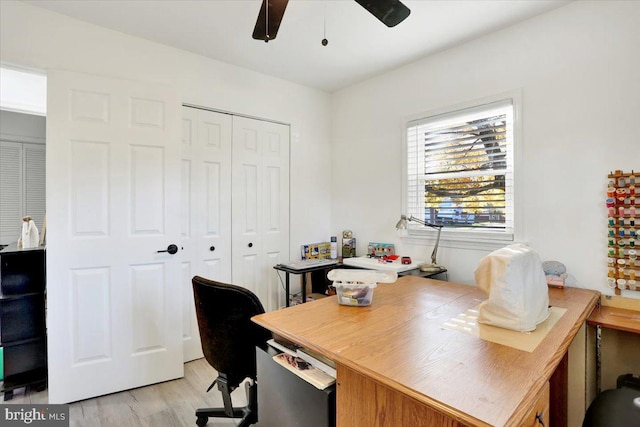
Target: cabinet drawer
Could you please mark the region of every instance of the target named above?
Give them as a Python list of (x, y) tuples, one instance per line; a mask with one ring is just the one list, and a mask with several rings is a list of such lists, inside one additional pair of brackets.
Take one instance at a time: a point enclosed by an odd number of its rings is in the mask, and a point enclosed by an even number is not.
[(523, 427), (536, 427), (549, 426), (549, 413), (550, 407), (549, 403), (550, 395), (550, 384), (547, 382), (541, 391), (535, 403), (530, 411), (529, 411), (522, 424)]

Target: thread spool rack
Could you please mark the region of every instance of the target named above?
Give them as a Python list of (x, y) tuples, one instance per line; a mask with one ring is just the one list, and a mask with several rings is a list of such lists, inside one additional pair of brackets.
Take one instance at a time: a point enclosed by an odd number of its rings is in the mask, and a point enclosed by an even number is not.
[(640, 260), (638, 256), (640, 252), (640, 242), (637, 230), (640, 226), (637, 222), (640, 218), (640, 206), (636, 205), (636, 197), (635, 190), (637, 186), (640, 192), (640, 173), (636, 174), (633, 170), (629, 173), (617, 170), (608, 175), (606, 206), (608, 211), (608, 275), (607, 282), (609, 287), (615, 289), (615, 294), (620, 295), (622, 290), (640, 291)]

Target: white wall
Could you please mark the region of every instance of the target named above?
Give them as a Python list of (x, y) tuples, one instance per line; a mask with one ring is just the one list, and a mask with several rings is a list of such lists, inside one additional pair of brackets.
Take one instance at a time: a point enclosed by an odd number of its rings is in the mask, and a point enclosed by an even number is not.
[(0, 70), (0, 108), (4, 110), (23, 112), (30, 114), (46, 115), (46, 76), (42, 74), (18, 70), (2, 67)]
[[(522, 236), (542, 257), (563, 262), (582, 286), (612, 293), (606, 286), (607, 218), (605, 203), (606, 174), (613, 170), (640, 169), (640, 2), (576, 2), (506, 29), (469, 42), (333, 94), (332, 207), (331, 228), (335, 231), (352, 228), (358, 241), (358, 253), (365, 254), (367, 241), (394, 242), (401, 253), (424, 259), (432, 246), (411, 244), (396, 237), (393, 227), (401, 212), (401, 141), (406, 117), (513, 90), (521, 90), (523, 99), (522, 144), (523, 166), (518, 172), (522, 177), (523, 211)], [(438, 261), (449, 267), (449, 280), (472, 284), (474, 270), (480, 258), (490, 251), (441, 247)], [(640, 298), (640, 292), (624, 291), (625, 296)]]
[(89, 24), (18, 2), (2, 0), (0, 4), (0, 62), (43, 70), (58, 69), (164, 84), (178, 89), (183, 97), (183, 102), (287, 123), (291, 124), (291, 256), (298, 256), (300, 244), (316, 241), (325, 241), (329, 239), (330, 187), (328, 176), (330, 170), (329, 141), (330, 122), (329, 109), (330, 98), (328, 94), (217, 61)]

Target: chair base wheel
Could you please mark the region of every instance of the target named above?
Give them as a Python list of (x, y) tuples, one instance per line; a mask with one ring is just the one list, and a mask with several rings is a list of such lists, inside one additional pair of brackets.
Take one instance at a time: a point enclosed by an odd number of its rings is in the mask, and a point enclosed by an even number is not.
[(196, 421), (196, 425), (199, 427), (203, 427), (207, 424), (208, 420), (208, 417), (198, 417)]

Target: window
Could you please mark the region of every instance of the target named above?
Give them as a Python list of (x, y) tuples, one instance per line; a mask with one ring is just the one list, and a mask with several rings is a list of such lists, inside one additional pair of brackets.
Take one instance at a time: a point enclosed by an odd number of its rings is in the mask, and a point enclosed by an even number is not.
[[(407, 145), (406, 170), (406, 213), (422, 219), (429, 223), (443, 225), (445, 234), (453, 229), (468, 238), (480, 237), (502, 240), (513, 240), (514, 228), (514, 188), (513, 181), (514, 159), (514, 103), (509, 99), (432, 116), (408, 122), (406, 140)], [(413, 230), (420, 229), (420, 225), (413, 225)]]

